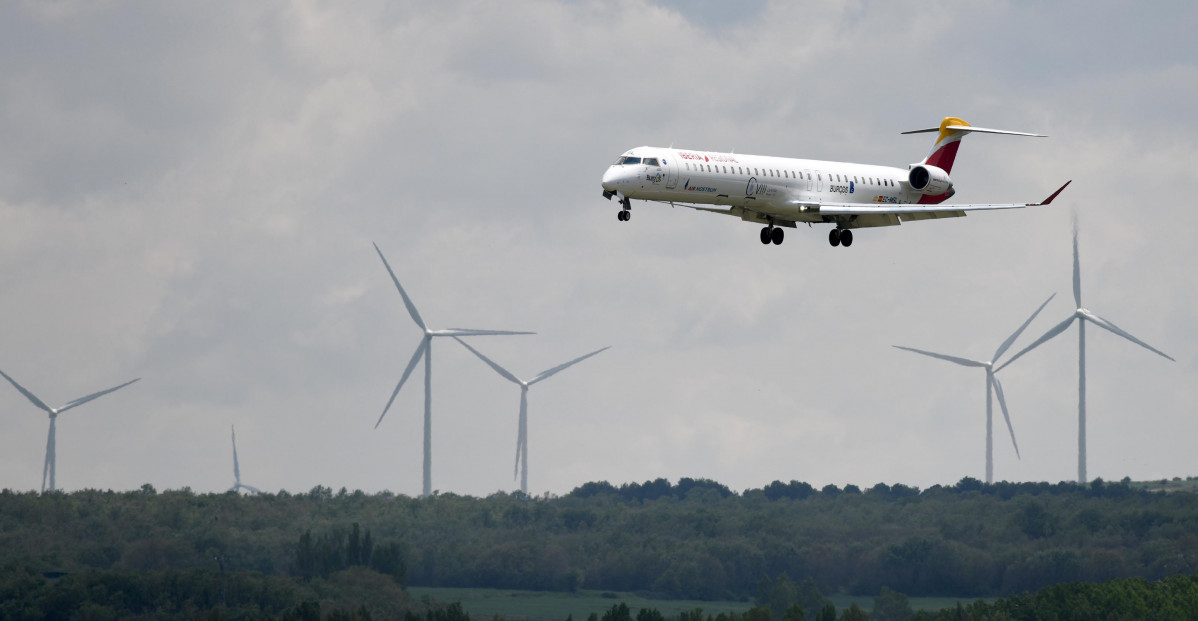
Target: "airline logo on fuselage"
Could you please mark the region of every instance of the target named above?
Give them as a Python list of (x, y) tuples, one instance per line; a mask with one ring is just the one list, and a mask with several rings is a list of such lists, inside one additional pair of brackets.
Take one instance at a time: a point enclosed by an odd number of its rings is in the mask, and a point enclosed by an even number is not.
[(740, 163), (733, 156), (725, 154), (703, 154), (691, 152), (684, 152), (680, 151), (679, 156), (686, 160), (709, 162), (728, 163)]
[(684, 186), (687, 191), (691, 191), (711, 193), (716, 193), (717, 189), (712, 187), (700, 186), (690, 186), (690, 179), (686, 179), (688, 180), (684, 184)]

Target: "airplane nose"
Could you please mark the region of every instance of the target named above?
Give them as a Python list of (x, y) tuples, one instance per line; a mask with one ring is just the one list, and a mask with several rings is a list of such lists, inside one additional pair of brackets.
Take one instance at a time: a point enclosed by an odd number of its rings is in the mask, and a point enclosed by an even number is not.
[(605, 172), (602, 179), (602, 186), (605, 191), (615, 191), (617, 188), (619, 177), (620, 177), (619, 170), (614, 166), (608, 168)]

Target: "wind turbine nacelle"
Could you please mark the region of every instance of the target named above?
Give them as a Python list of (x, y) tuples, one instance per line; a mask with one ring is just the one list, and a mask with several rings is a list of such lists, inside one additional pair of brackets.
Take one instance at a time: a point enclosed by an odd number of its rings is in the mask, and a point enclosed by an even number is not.
[(948, 193), (952, 190), (953, 183), (947, 172), (938, 167), (922, 164), (912, 166), (908, 176), (908, 182), (912, 189), (928, 196), (936, 196)]

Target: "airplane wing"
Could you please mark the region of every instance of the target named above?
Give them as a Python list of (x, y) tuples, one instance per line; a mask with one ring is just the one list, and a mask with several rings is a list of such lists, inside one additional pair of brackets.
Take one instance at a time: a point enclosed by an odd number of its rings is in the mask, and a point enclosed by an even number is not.
[(1040, 203), (1008, 204), (898, 204), (883, 203), (873, 204), (849, 203), (811, 203), (804, 201), (791, 201), (790, 205), (799, 207), (801, 212), (828, 215), (878, 215), (891, 214), (900, 216), (928, 214), (932, 217), (961, 216), (965, 211), (1009, 209), (1042, 206), (1049, 204), (1071, 183), (1071, 179)]

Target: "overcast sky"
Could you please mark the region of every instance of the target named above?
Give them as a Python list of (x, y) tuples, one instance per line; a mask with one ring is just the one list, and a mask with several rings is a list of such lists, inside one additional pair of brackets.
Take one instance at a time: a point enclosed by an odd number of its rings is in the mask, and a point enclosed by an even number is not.
[[(530, 390), (529, 491), (562, 494), (585, 482), (709, 477), (738, 490), (782, 482), (931, 485), (984, 476), (985, 373), (892, 349), (897, 344), (985, 360), (1050, 294), (1058, 294), (1015, 347), (1021, 347), (1071, 313), (1071, 217), (1079, 214), (1084, 305), (1177, 359), (1173, 363), (1096, 328), (1088, 329), (1089, 477), (1149, 479), (1197, 474), (1196, 305), (1198, 137), (1198, 6), (1191, 3), (811, 2), (585, 2), (135, 3), (62, 1), (0, 4), (0, 368), (53, 406), (133, 378), (143, 381), (59, 417), (57, 479), (60, 488), (225, 490), (233, 484), (230, 425), (236, 425), (243, 482), (268, 490), (306, 491), (316, 485), (417, 495), (421, 489), (423, 370), (418, 368), (377, 430), (372, 427), (421, 337), (370, 243), (378, 243), (429, 326), (534, 330), (537, 336), (474, 338), (472, 345), (523, 378), (600, 347), (613, 347)], [(643, 144), (904, 166), (926, 155), (931, 135), (901, 136), (951, 115), (979, 126), (1049, 134), (1047, 139), (976, 135), (966, 138), (953, 172), (957, 202), (1034, 202), (1074, 179), (1053, 206), (858, 231), (851, 249), (829, 247), (826, 226), (791, 230), (782, 246), (761, 246), (756, 225), (713, 214), (637, 202), (627, 224), (601, 195), (600, 177), (620, 152)], [(519, 390), (451, 340), (433, 344), (433, 488), (473, 496), (513, 490)], [(1000, 416), (995, 421), (995, 477), (1000, 480), (1053, 482), (1075, 478), (1077, 454), (1077, 331), (1072, 329), (1001, 373), (1022, 455), (1018, 461)], [(0, 488), (40, 488), (48, 418), (5, 383), (0, 386)]]

